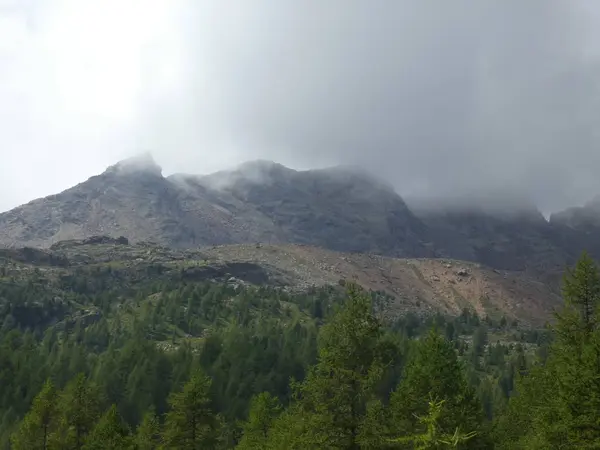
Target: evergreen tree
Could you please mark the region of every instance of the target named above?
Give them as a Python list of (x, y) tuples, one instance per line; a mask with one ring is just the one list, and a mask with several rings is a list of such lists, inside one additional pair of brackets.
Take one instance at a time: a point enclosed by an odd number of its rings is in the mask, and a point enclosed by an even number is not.
[(134, 446), (135, 450), (155, 450), (159, 448), (160, 442), (160, 423), (158, 418), (152, 410), (144, 415), (141, 423), (138, 427), (134, 439)]
[(57, 431), (51, 438), (51, 442), (52, 448), (68, 450), (70, 449), (79, 450), (81, 449), (89, 433), (94, 427), (100, 415), (101, 409), (101, 403), (100, 392), (96, 385), (88, 380), (84, 374), (79, 374), (69, 383), (61, 394), (59, 403), (60, 417), (59, 425)]
[(295, 437), (285, 442), (293, 448), (332, 448), (359, 449), (359, 431), (366, 414), (366, 403), (372, 399), (375, 388), (381, 377), (388, 353), (382, 345), (381, 337), (382, 331), (379, 321), (373, 314), (370, 297), (361, 292), (358, 287), (351, 285), (348, 290), (348, 298), (342, 310), (336, 314), (330, 322), (322, 328), (319, 337), (319, 358), (317, 364), (310, 369), (304, 381), (295, 385), (295, 394), (297, 405), (292, 414), (286, 415), (281, 420), (285, 422), (293, 422), (293, 426), (289, 427), (289, 433), (298, 433)]
[(166, 448), (177, 450), (187, 450), (210, 449), (216, 448), (219, 441), (219, 433), (221, 425), (220, 420), (212, 410), (209, 395), (211, 384), (211, 379), (198, 370), (192, 376), (181, 392), (172, 394), (169, 400), (170, 410), (166, 415), (163, 438)]
[(57, 419), (57, 393), (52, 382), (48, 380), (34, 400), (31, 408), (21, 423), (18, 430), (14, 435), (12, 441), (13, 450), (47, 450), (50, 434), (56, 425)]
[(520, 445), (526, 448), (570, 448), (587, 449), (597, 448), (600, 440), (600, 422), (597, 417), (600, 406), (600, 332), (598, 328), (598, 307), (600, 300), (600, 276), (597, 266), (589, 256), (584, 253), (573, 270), (568, 270), (563, 281), (563, 297), (566, 305), (558, 315), (555, 327), (556, 339), (549, 349), (548, 357), (544, 366), (538, 367), (518, 383), (515, 396), (511, 398), (506, 416), (501, 418), (498, 424), (498, 435), (505, 434), (500, 445), (504, 448), (515, 448), (510, 445)]
[(365, 416), (360, 426), (357, 440), (361, 449), (368, 450), (378, 450), (384, 448), (390, 447), (388, 423), (388, 412), (384, 404), (379, 400), (373, 400), (368, 403)]
[(423, 433), (394, 439), (390, 442), (402, 444), (409, 444), (414, 450), (423, 450), (447, 448), (457, 448), (460, 444), (468, 441), (473, 438), (476, 434), (475, 432), (462, 433), (457, 426), (453, 433), (441, 432), (438, 425), (442, 412), (444, 401), (437, 401), (433, 400), (428, 402), (428, 412), (426, 416), (420, 417), (418, 419), (425, 429)]
[(243, 425), (243, 436), (237, 448), (242, 449), (262, 449), (266, 446), (269, 430), (273, 421), (281, 413), (281, 406), (278, 399), (270, 394), (265, 392), (255, 396), (252, 400), (248, 419)]
[(597, 310), (600, 302), (600, 274), (597, 266), (588, 254), (584, 252), (573, 270), (568, 268), (563, 280), (563, 297), (565, 301), (565, 307), (561, 314), (557, 315), (557, 325), (555, 329), (558, 337), (573, 350), (586, 342), (591, 333), (597, 329), (599, 319)]
[(128, 448), (130, 443), (129, 434), (129, 429), (122, 419), (118, 412), (116, 405), (113, 404), (106, 413), (102, 416), (89, 435), (83, 448), (85, 450), (122, 450)]
[[(417, 342), (405, 370), (404, 378), (391, 397), (391, 415), (390, 431), (397, 436), (405, 436), (425, 432), (425, 426), (418, 418), (427, 416), (430, 411), (429, 399), (433, 398), (444, 403), (436, 418), (436, 425), (441, 433), (453, 433), (457, 428), (481, 434), (484, 416), (481, 406), (473, 389), (468, 385), (463, 368), (458, 359), (452, 344), (432, 329), (427, 336)], [(468, 442), (467, 448), (483, 448), (482, 435)]]

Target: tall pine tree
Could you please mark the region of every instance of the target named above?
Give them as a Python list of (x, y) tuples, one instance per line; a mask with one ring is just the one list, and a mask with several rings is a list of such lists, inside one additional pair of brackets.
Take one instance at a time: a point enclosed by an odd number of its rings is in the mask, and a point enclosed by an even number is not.
[(50, 436), (54, 428), (57, 424), (57, 393), (52, 382), (48, 380), (34, 400), (31, 408), (21, 423), (18, 430), (14, 435), (12, 439), (12, 448), (15, 450), (47, 450)]
[(381, 378), (384, 368), (389, 362), (390, 352), (381, 339), (383, 327), (373, 313), (371, 299), (356, 286), (351, 285), (348, 290), (348, 298), (342, 310), (336, 314), (330, 322), (322, 328), (319, 337), (319, 356), (317, 364), (310, 369), (304, 381), (295, 385), (296, 404), (276, 422), (272, 439), (284, 444), (289, 448), (327, 448), (356, 449), (360, 448), (360, 439), (361, 425), (366, 415), (367, 403), (374, 398), (376, 387)]
[(137, 450), (155, 450), (159, 448), (160, 442), (160, 423), (158, 418), (153, 411), (148, 411), (143, 417), (142, 421), (138, 427), (134, 439), (134, 448)]
[(198, 370), (185, 385), (182, 392), (172, 394), (169, 400), (170, 410), (166, 415), (163, 438), (164, 444), (167, 448), (175, 450), (185, 450), (212, 449), (217, 447), (219, 441), (221, 424), (219, 417), (213, 412), (209, 395), (212, 380)]
[(128, 448), (130, 444), (129, 429), (122, 419), (117, 409), (116, 405), (113, 404), (105, 414), (100, 419), (87, 438), (82, 450), (122, 450)]
[(436, 418), (436, 426), (440, 433), (453, 434), (457, 428), (461, 431), (477, 432), (478, 436), (465, 444), (465, 448), (485, 448), (482, 426), (484, 421), (484, 414), (475, 392), (467, 383), (466, 377), (453, 345), (442, 336), (432, 329), (424, 338), (416, 342), (413, 352), (406, 367), (403, 379), (391, 397), (391, 420), (389, 428), (392, 435), (401, 436), (425, 433), (427, 427), (418, 417), (426, 417), (430, 411), (430, 401), (443, 402)]
[(267, 442), (269, 430), (274, 420), (281, 412), (281, 406), (278, 399), (270, 394), (265, 392), (255, 396), (252, 400), (248, 419), (243, 425), (243, 433), (241, 441), (236, 448), (247, 450), (259, 450), (265, 448)]
[(525, 448), (529, 449), (564, 448), (590, 449), (597, 448), (600, 441), (600, 420), (598, 414), (600, 410), (600, 332), (599, 328), (600, 274), (597, 265), (585, 252), (573, 269), (567, 271), (563, 283), (564, 309), (556, 315), (555, 340), (550, 349), (544, 366), (536, 368), (517, 384), (516, 394), (511, 398), (507, 412), (498, 422), (498, 435), (501, 440), (501, 448)]
[(81, 450), (89, 433), (94, 427), (101, 414), (101, 397), (98, 387), (87, 379), (84, 374), (79, 374), (69, 383), (61, 394), (59, 404), (60, 418), (59, 425), (56, 432), (51, 437), (51, 442), (52, 448), (68, 450)]

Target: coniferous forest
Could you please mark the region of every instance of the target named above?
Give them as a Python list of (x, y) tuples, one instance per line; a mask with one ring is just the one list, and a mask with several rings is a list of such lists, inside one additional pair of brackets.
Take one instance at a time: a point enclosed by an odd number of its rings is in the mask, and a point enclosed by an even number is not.
[[(293, 292), (282, 288), (215, 281), (155, 280), (151, 273), (144, 282), (128, 288), (105, 280), (112, 273), (81, 274), (60, 281), (70, 297), (59, 302), (45, 286), (43, 272), (25, 278), (3, 277), (0, 286), (3, 322), (0, 331), (0, 432), (2, 449), (394, 449), (575, 449), (600, 448), (600, 311), (600, 272), (593, 260), (584, 254), (574, 268), (565, 273), (563, 284), (564, 307), (548, 327), (537, 331), (505, 318), (491, 319), (465, 309), (459, 317), (411, 313), (392, 318), (385, 313), (389, 298), (379, 292), (365, 292), (352, 283)], [(52, 320), (74, 305), (84, 312), (72, 320)]]

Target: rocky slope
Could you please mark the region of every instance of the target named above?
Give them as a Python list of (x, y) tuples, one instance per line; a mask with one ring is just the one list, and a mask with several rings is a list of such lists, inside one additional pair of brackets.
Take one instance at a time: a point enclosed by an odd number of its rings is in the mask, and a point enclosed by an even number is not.
[(0, 267), (4, 277), (32, 279), (42, 275), (58, 286), (74, 277), (87, 282), (108, 282), (115, 288), (125, 288), (149, 279), (159, 283), (162, 279), (191, 280), (214, 279), (232, 283), (269, 284), (287, 289), (302, 290), (315, 286), (338, 285), (348, 281), (356, 282), (368, 290), (384, 292), (390, 300), (387, 306), (387, 313), (392, 316), (410, 311), (425, 313), (440, 312), (456, 316), (465, 308), (475, 311), (482, 317), (518, 319), (523, 324), (540, 326), (550, 319), (552, 310), (561, 303), (560, 297), (551, 287), (519, 272), (497, 271), (478, 264), (446, 259), (399, 259), (366, 254), (337, 252), (311, 246), (291, 245), (246, 244), (208, 247), (197, 250), (171, 249), (146, 243), (131, 245), (123, 239), (118, 240), (102, 237), (79, 241), (61, 242), (46, 250), (11, 249), (0, 251)]
[(478, 262), (501, 270), (523, 270), (542, 279), (553, 279), (585, 249), (600, 259), (600, 200), (553, 215), (548, 221), (531, 205), (509, 205), (504, 208), (449, 207), (440, 201), (435, 208), (405, 202), (389, 185), (356, 168), (342, 167), (322, 170), (296, 171), (271, 162), (257, 161), (244, 164), (234, 170), (216, 173), (208, 176), (176, 175), (166, 177), (148, 154), (110, 166), (105, 172), (59, 194), (36, 200), (0, 215), (0, 247), (17, 247), (28, 246), (46, 248), (61, 240), (82, 239), (96, 235), (123, 236), (132, 242), (152, 241), (161, 245), (179, 248), (197, 248), (201, 246), (246, 243), (294, 243), (318, 246), (338, 251), (374, 253), (389, 256), (451, 258)]
[(180, 187), (162, 176), (161, 170), (149, 156), (124, 161), (109, 168), (103, 173), (59, 194), (36, 200), (0, 215), (0, 244), (4, 246), (27, 246), (47, 247), (58, 241), (70, 239), (80, 239), (94, 235), (125, 236), (133, 241), (154, 241), (166, 245), (190, 247), (206, 244), (261, 240), (269, 236), (277, 236), (277, 231), (272, 223), (251, 208), (236, 201), (225, 207), (201, 192), (193, 193)]
[(331, 284), (344, 280), (354, 281), (369, 290), (386, 292), (395, 299), (390, 306), (392, 311), (438, 311), (450, 314), (458, 314), (465, 308), (476, 311), (481, 317), (490, 316), (496, 318), (503, 316), (514, 318), (531, 324), (540, 325), (551, 318), (551, 313), (562, 301), (553, 285), (541, 282), (520, 272), (491, 269), (480, 264), (448, 259), (409, 258), (403, 259), (385, 257), (371, 254), (341, 253), (310, 246), (288, 245), (275, 246), (263, 245), (234, 245), (230, 246), (219, 246), (203, 250), (203, 254), (212, 261), (253, 263), (278, 272), (287, 283), (303, 286)]
[(491, 267), (508, 270), (521, 270), (539, 274), (562, 272), (566, 264), (572, 264), (581, 252), (573, 244), (573, 236), (554, 224), (547, 221), (537, 210), (508, 214), (497, 214), (474, 209), (445, 211), (418, 211), (417, 215), (427, 226), (430, 240), (435, 243), (437, 257), (449, 257), (480, 262)]
[(424, 229), (422, 223), (412, 215), (400, 197), (390, 188), (360, 173), (346, 170), (312, 171), (298, 172), (273, 163), (259, 162), (244, 165), (235, 171), (204, 177), (177, 175), (165, 178), (149, 155), (120, 162), (103, 173), (59, 194), (39, 199), (0, 215), (0, 245), (47, 247), (61, 240), (80, 239), (99, 234), (115, 237), (124, 236), (133, 242), (153, 241), (163, 245), (186, 248), (210, 244), (257, 242), (285, 242), (308, 243), (346, 251), (368, 251), (405, 256), (427, 254), (421, 239)]

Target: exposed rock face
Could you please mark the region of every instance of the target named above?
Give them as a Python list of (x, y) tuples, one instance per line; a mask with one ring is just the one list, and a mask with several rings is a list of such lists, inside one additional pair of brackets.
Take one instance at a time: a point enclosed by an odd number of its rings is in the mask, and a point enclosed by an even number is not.
[(526, 270), (539, 275), (559, 273), (585, 249), (600, 258), (600, 198), (582, 207), (570, 209), (552, 216), (548, 222), (534, 207), (525, 203), (482, 201), (478, 208), (437, 203), (435, 207), (424, 208), (412, 203), (408, 206), (389, 185), (357, 168), (345, 167), (306, 171), (296, 171), (268, 161), (256, 161), (243, 164), (236, 169), (206, 176), (184, 175), (163, 176), (161, 169), (148, 154), (116, 163), (103, 173), (61, 193), (33, 201), (0, 215), (0, 246), (48, 248), (60, 241), (95, 239), (122, 239), (121, 244), (151, 242), (168, 247), (189, 248), (238, 243), (267, 244), (290, 243), (307, 244), (340, 251), (373, 253), (402, 257), (439, 257), (475, 261), (503, 270)]
[(557, 229), (575, 252), (580, 253), (584, 250), (588, 251), (596, 257), (600, 257), (600, 196), (581, 207), (574, 207), (550, 216), (550, 224)]
[(430, 238), (435, 244), (436, 256), (447, 257), (480, 262), (489, 266), (506, 270), (526, 270), (543, 273), (563, 270), (566, 263), (571, 261), (576, 257), (562, 233), (550, 223), (537, 211), (510, 215), (491, 214), (485, 211), (461, 210), (449, 212), (432, 211), (418, 215), (428, 227)]
[(309, 243), (339, 250), (362, 252), (368, 251), (405, 256), (425, 256), (427, 252), (421, 241), (425, 226), (408, 210), (402, 199), (388, 186), (362, 173), (345, 169), (298, 172), (273, 163), (260, 161), (242, 165), (235, 171), (218, 173), (207, 177), (177, 175), (165, 178), (158, 167), (148, 155), (113, 165), (103, 173), (59, 194), (36, 200), (0, 215), (0, 245), (12, 247), (25, 246), (47, 247), (62, 240), (81, 240), (99, 235), (115, 238), (123, 237), (132, 242), (149, 241), (173, 247), (192, 247), (232, 243), (283, 242)]
[(241, 166), (237, 171), (218, 173), (200, 180), (207, 186), (217, 186), (224, 192), (244, 203), (252, 206), (271, 221), (279, 230), (284, 241), (315, 245), (342, 251), (383, 253), (399, 256), (426, 256), (428, 252), (422, 240), (425, 234), (425, 228), (421, 221), (414, 216), (402, 199), (392, 188), (365, 173), (353, 169), (343, 168), (298, 172), (273, 163), (259, 161)]

